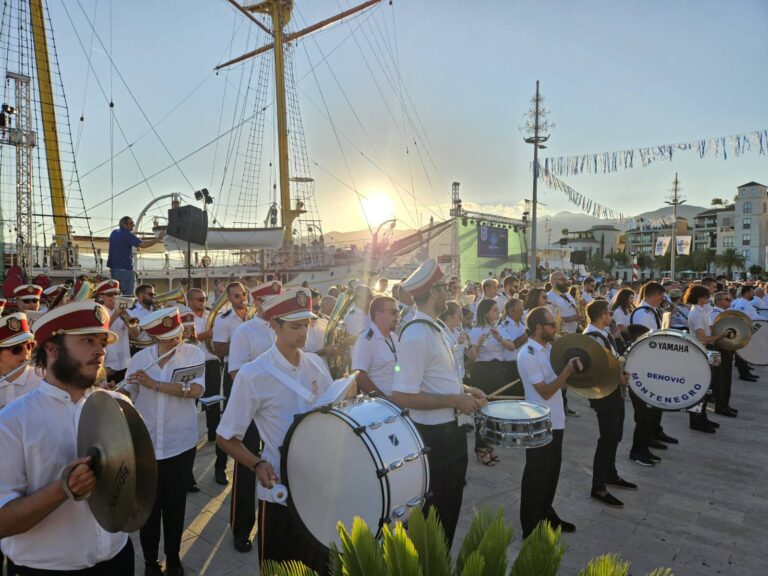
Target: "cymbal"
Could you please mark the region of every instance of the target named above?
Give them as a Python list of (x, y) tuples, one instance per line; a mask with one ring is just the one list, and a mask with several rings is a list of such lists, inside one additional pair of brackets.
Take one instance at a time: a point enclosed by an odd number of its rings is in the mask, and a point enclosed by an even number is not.
[(720, 313), (715, 319), (712, 325), (712, 331), (713, 335), (728, 334), (716, 343), (716, 347), (726, 350), (735, 351), (747, 346), (751, 339), (752, 335), (752, 322), (750, 318), (742, 312), (735, 310), (727, 310)]
[(582, 364), (583, 370), (570, 376), (567, 382), (569, 387), (578, 395), (590, 399), (597, 399), (606, 397), (618, 388), (620, 371), (619, 364), (616, 358), (606, 350), (604, 346), (593, 337), (581, 334), (568, 334), (557, 339), (553, 346), (550, 357), (553, 369), (559, 374), (564, 368), (567, 362), (577, 356)]
[(119, 399), (104, 391), (96, 391), (86, 399), (79, 419), (77, 445), (79, 457), (92, 456), (91, 466), (97, 478), (96, 486), (88, 498), (88, 503), (92, 513), (100, 526), (109, 532), (132, 532), (142, 527), (148, 518), (155, 502), (157, 483), (157, 470), (155, 456), (150, 436), (140, 415), (128, 401)]

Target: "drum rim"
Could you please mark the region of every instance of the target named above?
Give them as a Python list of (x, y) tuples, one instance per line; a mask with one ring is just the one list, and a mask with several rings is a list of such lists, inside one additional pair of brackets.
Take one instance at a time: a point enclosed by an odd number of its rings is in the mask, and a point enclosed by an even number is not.
[(519, 405), (523, 404), (537, 408), (543, 409), (545, 413), (529, 420), (536, 421), (550, 417), (551, 419), (551, 409), (546, 405), (526, 400), (492, 400), (478, 411), (484, 418), (491, 418), (497, 420), (501, 420), (501, 418), (496, 416), (491, 416), (484, 410), (494, 404), (506, 404)]
[[(703, 345), (688, 334), (670, 329), (658, 330), (644, 334), (634, 342), (627, 352), (625, 366), (628, 366), (632, 349), (638, 344), (644, 340), (649, 339), (654, 335), (671, 336), (675, 338), (679, 338), (694, 343), (696, 349), (703, 357), (710, 369), (712, 368), (707, 355), (707, 350)], [(647, 397), (636, 392), (630, 383), (629, 389), (641, 400), (652, 407), (664, 411), (675, 412), (688, 409), (700, 403), (706, 395), (706, 389), (703, 397), (693, 404), (683, 407), (677, 407), (673, 408), (658, 406), (649, 402)], [(707, 388), (707, 391), (711, 385), (711, 378), (710, 384)]]

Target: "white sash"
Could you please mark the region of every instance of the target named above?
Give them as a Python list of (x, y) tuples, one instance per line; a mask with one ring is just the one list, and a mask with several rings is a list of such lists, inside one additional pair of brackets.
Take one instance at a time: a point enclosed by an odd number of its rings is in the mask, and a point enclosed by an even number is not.
[(274, 377), (290, 389), (311, 406), (313, 405), (317, 398), (317, 396), (305, 388), (297, 381), (280, 370), (270, 362), (264, 362), (264, 368)]

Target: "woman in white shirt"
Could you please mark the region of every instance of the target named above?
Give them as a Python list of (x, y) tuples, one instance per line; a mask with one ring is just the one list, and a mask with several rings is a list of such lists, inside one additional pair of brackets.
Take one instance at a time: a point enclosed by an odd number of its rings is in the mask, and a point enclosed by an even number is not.
[[(508, 371), (504, 358), (504, 351), (508, 349), (515, 349), (512, 341), (505, 339), (498, 330), (498, 323), (500, 316), (499, 306), (495, 300), (485, 299), (479, 303), (477, 311), (477, 325), (470, 331), (470, 341), (475, 362), (472, 368), (471, 385), (489, 394), (497, 390), (506, 384)], [(478, 433), (480, 428), (476, 428), (475, 443), (475, 451), (478, 461), (487, 466), (493, 466), (498, 460), (493, 451), (492, 447), (487, 446)]]
[[(613, 320), (621, 335), (625, 345), (630, 341), (627, 328), (631, 323), (631, 314), (634, 307), (633, 302), (634, 294), (632, 290), (628, 288), (623, 288), (617, 292), (612, 302), (610, 307), (613, 314)], [(623, 353), (620, 349), (619, 353)]]
[[(691, 309), (688, 318), (689, 333), (702, 344), (708, 348), (715, 349), (714, 344), (727, 335), (726, 331), (719, 335), (713, 335), (711, 331), (711, 323), (708, 305), (710, 300), (710, 294), (708, 289), (701, 285), (693, 285), (688, 288), (683, 299), (686, 304), (691, 305)], [(689, 411), (690, 425), (691, 429), (708, 433), (714, 433), (718, 425), (708, 420), (706, 410), (708, 394), (700, 405)], [(710, 389), (717, 390), (722, 384), (721, 366), (711, 366), (711, 378)]]
[[(140, 540), (145, 562), (145, 574), (151, 576), (163, 576), (158, 559), (161, 518), (163, 523), (164, 549), (166, 557), (166, 575), (184, 575), (179, 554), (184, 521), (188, 483), (191, 478), (198, 436), (195, 399), (201, 396), (204, 389), (205, 354), (197, 347), (183, 342), (183, 327), (177, 308), (164, 308), (149, 314), (142, 319), (141, 329), (157, 340), (157, 344), (143, 349), (131, 358), (127, 371), (128, 391), (137, 409), (147, 425), (153, 444), (157, 461), (158, 483), (156, 500), (149, 518), (140, 531)], [(158, 362), (159, 358), (172, 351), (169, 356)], [(187, 374), (183, 377), (178, 373), (182, 370)]]
[(469, 346), (469, 336), (463, 331), (462, 322), (462, 309), (460, 305), (452, 300), (446, 303), (446, 310), (440, 314), (439, 318), (443, 323), (452, 345), (452, 349), (454, 354), (454, 363), (459, 378), (463, 383), (466, 374), (465, 369), (464, 356)]

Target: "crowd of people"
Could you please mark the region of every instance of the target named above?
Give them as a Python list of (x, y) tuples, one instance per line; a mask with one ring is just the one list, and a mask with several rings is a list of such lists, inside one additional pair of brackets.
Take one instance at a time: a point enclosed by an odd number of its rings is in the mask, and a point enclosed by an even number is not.
[[(304, 413), (333, 382), (330, 370), (338, 356), (349, 358), (346, 370), (359, 371), (356, 382), (359, 392), (388, 399), (407, 410), (429, 451), (430, 487), (425, 507), (435, 507), (451, 546), (459, 518), (468, 464), (468, 430), (456, 416), (476, 414), (503, 386), (512, 385), (507, 394), (548, 407), (554, 436), (548, 445), (528, 449), (521, 484), (520, 520), (525, 538), (544, 519), (568, 533), (577, 529), (552, 508), (559, 478), (566, 418), (579, 416), (567, 403), (568, 378), (582, 367), (573, 359), (558, 375), (550, 359), (552, 344), (562, 334), (583, 333), (596, 339), (612, 356), (622, 357), (640, 332), (661, 330), (665, 311), (671, 328), (684, 331), (710, 349), (724, 336), (712, 334), (712, 322), (723, 310), (736, 309), (757, 321), (768, 307), (764, 283), (733, 283), (722, 277), (680, 283), (674, 280), (623, 282), (589, 277), (578, 283), (561, 271), (552, 273), (548, 282), (529, 282), (509, 270), (476, 283), (447, 276), (431, 258), (401, 281), (351, 282), (322, 292), (309, 286), (285, 290), (276, 280), (249, 287), (236, 280), (221, 287), (228, 304), (210, 320), (209, 295), (201, 287), (187, 290), (185, 306), (156, 307), (154, 285), (143, 283), (128, 291), (117, 278), (101, 281), (86, 301), (67, 303), (61, 292), (26, 283), (15, 290), (18, 311), (0, 318), (0, 449), (5, 457), (0, 476), (0, 547), (9, 560), (9, 574), (134, 574), (133, 551), (126, 534), (109, 534), (96, 524), (82, 499), (93, 489), (95, 477), (87, 459), (77, 457), (75, 444), (78, 409), (98, 387), (129, 397), (147, 425), (158, 464), (157, 500), (139, 537), (146, 576), (184, 574), (180, 555), (187, 491), (199, 491), (192, 473), (198, 443), (197, 410), (205, 410), (206, 440), (215, 443), (214, 478), (223, 487), (231, 482), (230, 519), (234, 549), (247, 554), (253, 547), (250, 536), (258, 520), (259, 560), (300, 560), (324, 574), (328, 551), (310, 538), (271, 490), (280, 482), (280, 448), (295, 416)], [(680, 441), (663, 432), (662, 411), (647, 404), (628, 387), (628, 375), (623, 373), (614, 393), (589, 401), (600, 430), (593, 463), (591, 497), (611, 507), (624, 505), (609, 489), (639, 489), (619, 475), (616, 463), (627, 406), (631, 402), (635, 424), (628, 460), (650, 468), (662, 459), (657, 453)], [(735, 418), (739, 412), (729, 404), (734, 364), (742, 381), (757, 379), (739, 355), (722, 350), (722, 364), (711, 367), (714, 414)], [(492, 468), (501, 458), (476, 429), (473, 446), (478, 463)], [(708, 418), (706, 402), (690, 412), (690, 429), (713, 434), (720, 424)], [(343, 318), (332, 318), (343, 291), (354, 302)], [(164, 539), (165, 573), (159, 560), (160, 524)], [(328, 339), (327, 330), (338, 323), (339, 337)], [(226, 473), (229, 457), (236, 462), (231, 480)], [(36, 313), (32, 327), (25, 313)], [(223, 401), (199, 402), (222, 395)], [(179, 369), (192, 376), (177, 379)], [(41, 298), (48, 308), (40, 315)]]

